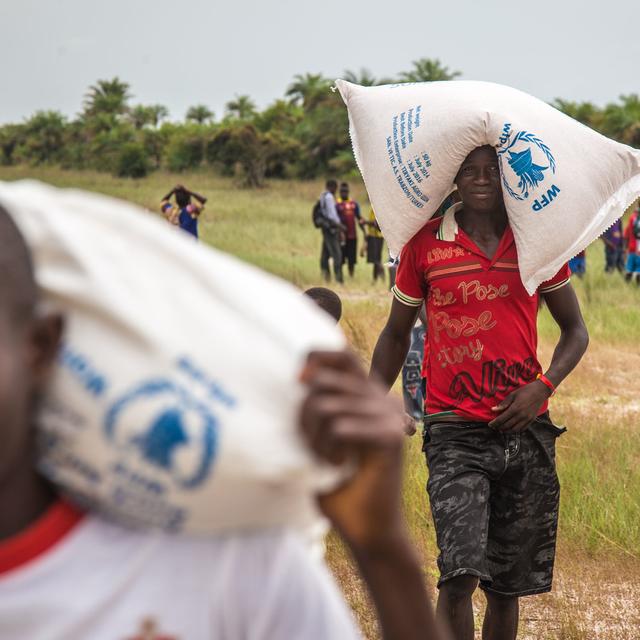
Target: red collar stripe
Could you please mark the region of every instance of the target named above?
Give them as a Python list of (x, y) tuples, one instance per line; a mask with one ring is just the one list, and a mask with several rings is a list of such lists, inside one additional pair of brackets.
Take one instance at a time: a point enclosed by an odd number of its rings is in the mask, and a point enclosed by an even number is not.
[(40, 556), (64, 538), (68, 532), (74, 528), (82, 518), (83, 514), (66, 502), (61, 500), (54, 504), (37, 520), (25, 530), (6, 540), (0, 542), (0, 575), (22, 566)]

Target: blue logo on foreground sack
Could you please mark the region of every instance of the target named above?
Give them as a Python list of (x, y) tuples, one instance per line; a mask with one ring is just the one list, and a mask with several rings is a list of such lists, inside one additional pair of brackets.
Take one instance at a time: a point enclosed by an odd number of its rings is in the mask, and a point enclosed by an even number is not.
[(206, 406), (191, 395), (188, 390), (170, 381), (159, 379), (143, 383), (116, 401), (106, 415), (105, 430), (108, 439), (120, 448), (136, 448), (145, 462), (169, 474), (177, 485), (186, 489), (195, 488), (207, 478), (216, 454), (217, 442), (217, 421)]
[[(501, 142), (508, 146), (497, 150), (503, 184), (510, 196), (519, 201), (527, 199), (532, 191), (536, 189), (550, 174), (555, 174), (556, 168), (556, 162), (548, 146), (534, 134), (522, 130), (511, 138), (510, 131), (510, 125), (505, 125), (504, 132)], [(512, 185), (517, 179), (517, 187)]]

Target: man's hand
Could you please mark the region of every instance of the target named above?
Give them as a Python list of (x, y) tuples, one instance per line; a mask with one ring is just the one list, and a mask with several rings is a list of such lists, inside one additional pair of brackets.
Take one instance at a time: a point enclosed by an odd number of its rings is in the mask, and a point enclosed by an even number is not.
[(404, 431), (407, 436), (412, 436), (417, 432), (417, 427), (415, 419), (409, 414), (405, 413), (403, 417), (404, 419)]
[(386, 552), (400, 541), (404, 544), (406, 537), (401, 508), (402, 456), (405, 420), (401, 404), (397, 399), (387, 395), (386, 390), (379, 382), (368, 378), (355, 356), (348, 352), (314, 352), (310, 356), (300, 379), (308, 385), (309, 392), (302, 406), (301, 423), (303, 433), (314, 452), (323, 459), (337, 464), (350, 458), (356, 462), (357, 467), (353, 476), (343, 485), (331, 493), (319, 497), (320, 508), (351, 547), (369, 552)]
[(492, 411), (500, 414), (489, 423), (490, 427), (502, 432), (515, 433), (525, 430), (537, 416), (541, 407), (551, 394), (549, 388), (539, 380), (537, 380), (518, 389), (507, 396), (499, 405), (492, 407)]

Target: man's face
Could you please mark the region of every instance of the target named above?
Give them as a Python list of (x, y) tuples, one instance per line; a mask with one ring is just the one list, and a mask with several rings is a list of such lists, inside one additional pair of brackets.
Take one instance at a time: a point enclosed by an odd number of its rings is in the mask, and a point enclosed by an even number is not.
[(340, 190), (340, 198), (343, 200), (348, 200), (349, 198), (349, 188), (347, 187), (341, 187)]
[(32, 320), (19, 327), (3, 313), (0, 313), (0, 439), (2, 443), (0, 447), (0, 487), (18, 466), (33, 459), (34, 444), (32, 422), (37, 395), (45, 383), (58, 347), (62, 325), (61, 318), (52, 316)]
[(503, 200), (500, 174), (497, 156), (495, 150), (489, 146), (483, 146), (476, 149), (469, 154), (461, 166), (455, 180), (459, 194), (464, 205), (476, 210), (489, 212), (498, 208), (503, 208)]

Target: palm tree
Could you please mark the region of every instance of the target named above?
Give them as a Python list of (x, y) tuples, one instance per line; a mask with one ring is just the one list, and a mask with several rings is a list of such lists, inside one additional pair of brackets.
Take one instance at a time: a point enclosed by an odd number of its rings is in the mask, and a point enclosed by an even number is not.
[(388, 78), (375, 78), (368, 69), (362, 67), (358, 73), (350, 70), (345, 70), (343, 74), (343, 79), (362, 86), (375, 86), (377, 85), (392, 84), (394, 79)]
[(420, 82), (443, 81), (452, 80), (462, 74), (458, 71), (450, 71), (448, 67), (444, 67), (438, 59), (423, 58), (412, 62), (413, 66), (412, 70), (408, 72), (402, 72), (400, 76), (401, 82)]
[(243, 120), (248, 119), (256, 113), (256, 106), (255, 104), (248, 95), (237, 95), (234, 99), (226, 103), (225, 107), (227, 114), (238, 119)]
[(148, 107), (149, 110), (150, 122), (154, 128), (157, 128), (161, 121), (169, 117), (169, 112), (167, 108), (163, 105), (155, 104)]
[(127, 103), (131, 96), (129, 92), (130, 87), (128, 83), (121, 81), (117, 76), (110, 80), (98, 80), (96, 84), (91, 86), (85, 96), (84, 103), (84, 114), (89, 117), (94, 116), (100, 113), (118, 116), (127, 112), (128, 108)]
[(189, 108), (186, 114), (186, 120), (202, 124), (206, 123), (210, 121), (214, 118), (214, 114), (206, 105), (199, 104)]
[(65, 129), (67, 122), (65, 116), (56, 111), (38, 111), (25, 122), (23, 130), (24, 136), (24, 149), (30, 160), (38, 164), (49, 162), (58, 158), (63, 150)]
[(301, 104), (306, 111), (310, 110), (320, 102), (331, 86), (331, 82), (320, 74), (315, 74), (307, 73), (294, 75), (294, 81), (287, 89), (286, 94), (294, 104)]
[(140, 130), (146, 125), (151, 123), (151, 114), (148, 107), (144, 105), (136, 105), (131, 108), (129, 115), (130, 120), (136, 129)]

